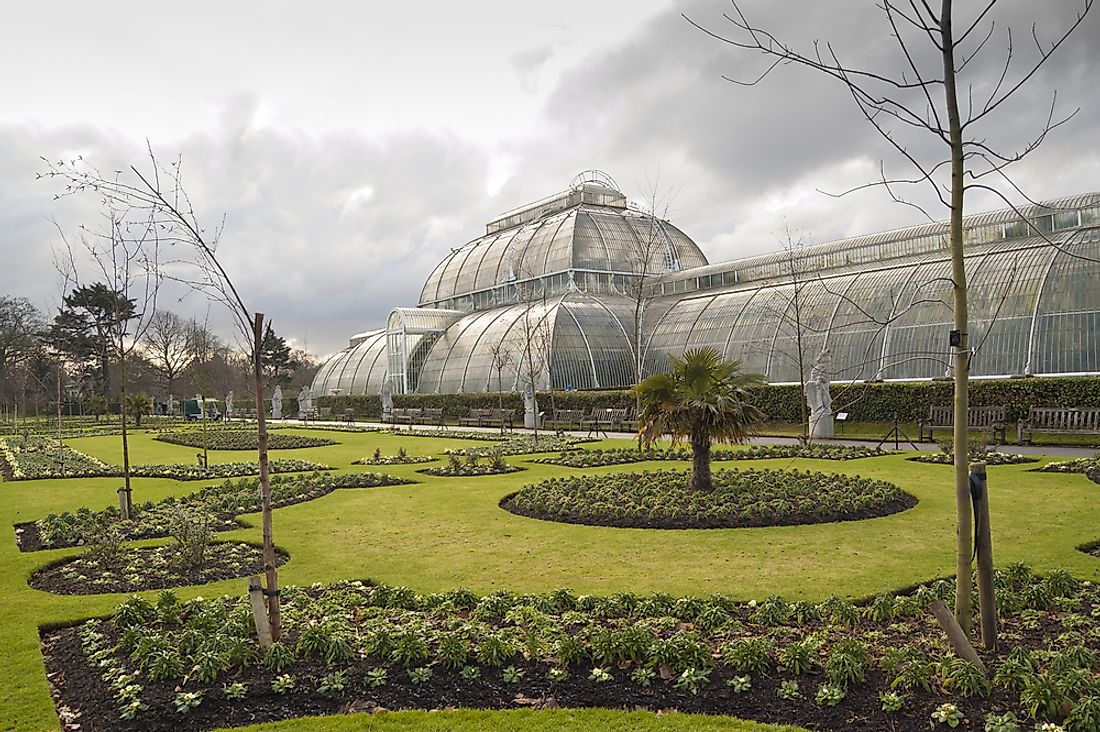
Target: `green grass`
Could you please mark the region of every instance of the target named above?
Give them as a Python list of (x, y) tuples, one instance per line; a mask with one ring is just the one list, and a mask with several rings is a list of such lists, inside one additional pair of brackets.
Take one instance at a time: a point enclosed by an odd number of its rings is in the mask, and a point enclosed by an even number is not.
[(347, 715), (335, 718), (306, 718), (249, 727), (255, 732), (303, 732), (320, 729), (330, 732), (399, 732), (405, 730), (416, 730), (420, 732), (463, 732), (469, 730), (521, 730), (528, 732), (634, 732), (690, 730), (694, 732), (800, 732), (802, 728), (758, 724), (722, 717), (682, 714), (659, 715), (643, 712), (619, 712), (604, 710), (553, 710), (539, 711), (521, 710), (505, 711), (461, 710), (446, 712), (399, 712), (375, 715)]
[[(293, 558), (279, 573), (283, 583), (306, 584), (349, 578), (368, 578), (430, 592), (464, 586), (483, 593), (499, 588), (543, 592), (563, 585), (583, 593), (662, 591), (700, 596), (719, 591), (743, 600), (781, 594), (789, 598), (864, 597), (953, 572), (954, 502), (950, 467), (912, 463), (899, 455), (853, 461), (765, 460), (760, 465), (852, 473), (893, 481), (921, 499), (917, 508), (893, 516), (860, 522), (760, 529), (664, 531), (586, 527), (535, 521), (499, 510), (498, 500), (524, 483), (576, 470), (507, 458), (528, 468), (526, 472), (481, 478), (433, 478), (416, 473), (417, 465), (384, 467), (385, 472), (421, 481), (416, 485), (337, 491), (318, 500), (275, 511), (275, 540)], [(7, 536), (0, 541), (0, 643), (6, 674), (0, 688), (0, 729), (43, 730), (58, 728), (38, 649), (38, 628), (109, 613), (122, 596), (62, 597), (31, 590), (25, 582), (33, 570), (79, 549), (19, 554), (9, 526), (84, 505), (99, 509), (114, 502), (118, 478), (0, 482), (0, 521)], [(1100, 560), (1077, 551), (1076, 545), (1100, 539), (1100, 487), (1081, 476), (1029, 472), (1029, 466), (996, 466), (988, 471), (996, 563), (1027, 561), (1041, 572), (1062, 566), (1083, 579), (1100, 580)], [(512, 728), (535, 729), (657, 729), (673, 723), (699, 728), (689, 717), (633, 718), (609, 712), (545, 712), (508, 715), (462, 712), (442, 717), (437, 713), (353, 719), (357, 729), (396, 729), (424, 724), (456, 729)], [(403, 446), (413, 455), (434, 454), (471, 442), (373, 433), (310, 432), (329, 435), (341, 445), (272, 452), (322, 462), (347, 471), (372, 469), (350, 464), (379, 447), (388, 455)], [(157, 442), (148, 434), (136, 434), (130, 443), (135, 463), (190, 462), (195, 449)], [(135, 479), (135, 501), (189, 493), (213, 481), (179, 482), (165, 479)], [(72, 446), (111, 463), (121, 460), (118, 436), (72, 439)], [(268, 725), (261, 729), (344, 729), (351, 717)], [(182, 597), (243, 592), (242, 579), (180, 590)], [(227, 532), (219, 538), (260, 541), (258, 527)], [(766, 730), (763, 726), (708, 719), (714, 729)], [(240, 460), (240, 451), (211, 452), (212, 463)], [(655, 469), (669, 464), (640, 463), (627, 470)], [(592, 447), (622, 447), (631, 443), (608, 440)], [(589, 472), (617, 472), (624, 466), (610, 466)], [(258, 514), (246, 517), (258, 526)]]

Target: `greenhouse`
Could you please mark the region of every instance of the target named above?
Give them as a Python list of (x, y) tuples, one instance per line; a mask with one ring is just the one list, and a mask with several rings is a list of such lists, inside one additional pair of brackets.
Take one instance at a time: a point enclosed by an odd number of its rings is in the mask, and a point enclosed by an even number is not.
[[(606, 174), (580, 175), (566, 191), (503, 214), (486, 225), (486, 234), (452, 251), (427, 278), (417, 307), (395, 307), (384, 328), (360, 334), (324, 364), (313, 382), (313, 394), (377, 394), (387, 379), (395, 393), (512, 391), (531, 380), (538, 389), (595, 389), (631, 386), (637, 375), (664, 370), (672, 357), (694, 347), (712, 346), (775, 383), (796, 382), (825, 351), (833, 380), (908, 380), (941, 377), (949, 373), (948, 333), (952, 328), (950, 265), (945, 223), (928, 224), (711, 265), (697, 245), (673, 224), (633, 205)], [(1019, 209), (978, 214), (964, 219), (973, 375), (980, 377), (1100, 373), (1100, 194), (1088, 194)]]

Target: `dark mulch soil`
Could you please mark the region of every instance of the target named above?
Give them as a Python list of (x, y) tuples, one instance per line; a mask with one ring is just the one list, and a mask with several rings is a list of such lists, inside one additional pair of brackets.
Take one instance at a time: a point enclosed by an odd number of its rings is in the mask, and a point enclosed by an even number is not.
[(658, 519), (582, 514), (578, 513), (562, 514), (549, 514), (523, 509), (515, 505), (512, 499), (517, 493), (506, 495), (499, 503), (500, 508), (515, 514), (546, 521), (574, 524), (626, 528), (681, 529), (756, 528), (761, 527), (803, 525), (871, 519), (890, 515), (913, 508), (919, 500), (910, 494), (903, 492), (898, 499), (873, 507), (857, 511), (832, 511), (809, 515), (787, 514), (789, 515), (736, 520), (689, 517)]
[(1100, 468), (1090, 471), (1086, 474), (1089, 479), (1095, 483), (1100, 484)]
[[(727, 675), (717, 669), (696, 696), (657, 679), (649, 690), (627, 682), (628, 672), (614, 670), (615, 680), (599, 684), (588, 681), (589, 668), (575, 667), (565, 681), (551, 682), (546, 679), (547, 666), (521, 663), (526, 676), (516, 684), (503, 683), (500, 670), (482, 667), (482, 678), (471, 681), (437, 667), (430, 681), (414, 686), (400, 667), (390, 667), (387, 685), (370, 689), (364, 682), (365, 665), (348, 666), (349, 685), (339, 697), (316, 692), (317, 679), (332, 670), (321, 663), (295, 665), (297, 688), (283, 696), (270, 691), (274, 673), (252, 668), (242, 675), (219, 679), (197, 708), (183, 715), (176, 712), (173, 704), (175, 690), (171, 685), (146, 683), (141, 699), (149, 707), (131, 721), (120, 720), (111, 692), (83, 655), (75, 628), (46, 633), (42, 645), (52, 693), (62, 718), (77, 712), (82, 732), (191, 732), (313, 715), (405, 709), (559, 707), (596, 707), (616, 709), (675, 710), (686, 713), (724, 714), (769, 723), (798, 725), (822, 732), (928, 732), (930, 713), (945, 699), (919, 690), (909, 692), (904, 710), (893, 714), (883, 713), (877, 693), (886, 685), (880, 673), (870, 672), (865, 682), (852, 687), (839, 707), (817, 707), (812, 698), (823, 677), (812, 673), (799, 677), (804, 699), (789, 701), (776, 697), (781, 677), (753, 674), (751, 690), (738, 694), (726, 687)], [(969, 720), (964, 729), (978, 729), (984, 712), (1015, 709), (1007, 694), (995, 690), (990, 698), (978, 700), (952, 698)], [(245, 682), (249, 694), (239, 702), (226, 700), (221, 690), (223, 683)]]
[(436, 477), (477, 477), (506, 474), (518, 472), (525, 470), (525, 468), (509, 465), (503, 469), (492, 468), (486, 465), (482, 465), (471, 467), (464, 465), (456, 471), (448, 466), (422, 469), (416, 472)]
[[(175, 550), (172, 545), (126, 549), (117, 564), (111, 567), (103, 567), (81, 555), (49, 566), (34, 573), (27, 582), (32, 588), (62, 595), (82, 595), (146, 591), (205, 584), (217, 581), (250, 576), (263, 571), (262, 548), (239, 542), (220, 542), (209, 545), (203, 564), (185, 570), (173, 562)], [(289, 557), (288, 553), (277, 551), (277, 565), (285, 564)]]

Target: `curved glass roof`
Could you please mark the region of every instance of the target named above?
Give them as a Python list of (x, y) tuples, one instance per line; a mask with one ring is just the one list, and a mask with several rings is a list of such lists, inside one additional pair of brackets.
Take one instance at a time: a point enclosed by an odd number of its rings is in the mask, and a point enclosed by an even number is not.
[(330, 357), (322, 366), (314, 378), (311, 389), (314, 396), (320, 396), (336, 394), (349, 395), (378, 394), (386, 373), (386, 331), (381, 329), (361, 334), (352, 339), (352, 345)]
[(571, 293), (528, 304), (522, 303), (492, 310), (471, 313), (453, 324), (434, 344), (423, 363), (417, 388), (421, 392), (465, 392), (496, 391), (499, 387), (507, 391), (520, 389), (526, 372), (525, 342), (536, 341), (533, 361), (539, 374), (537, 388), (584, 389), (619, 386), (633, 382), (633, 302), (621, 297)]
[[(799, 279), (748, 285), (667, 299), (667, 305), (653, 308), (645, 357), (649, 373), (667, 368), (669, 356), (690, 347), (715, 346), (729, 358), (741, 359), (746, 370), (764, 374), (772, 383), (799, 382), (800, 363), (805, 370), (825, 346), (830, 350), (833, 378), (840, 380), (929, 378), (943, 376), (949, 367), (948, 333), (953, 327), (950, 261), (945, 251)], [(1086, 228), (1049, 234), (1053, 246), (1040, 237), (1005, 240), (967, 250), (971, 344), (976, 349), (971, 373), (975, 376), (1088, 373), (1100, 371), (1100, 263), (1100, 228)]]
[(581, 204), (576, 207), (484, 236), (452, 252), (428, 277), (420, 297), (421, 306), (443, 303), (460, 296), (493, 288), (506, 283), (574, 270), (590, 270), (606, 272), (659, 274), (708, 264), (705, 256), (693, 241), (671, 223), (624, 208)]

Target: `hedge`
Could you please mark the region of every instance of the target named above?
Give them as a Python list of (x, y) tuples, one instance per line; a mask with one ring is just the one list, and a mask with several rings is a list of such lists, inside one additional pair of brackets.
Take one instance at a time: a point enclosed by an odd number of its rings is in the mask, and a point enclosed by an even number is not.
[[(834, 411), (848, 411), (850, 421), (869, 422), (891, 422), (895, 417), (904, 422), (914, 422), (926, 415), (930, 405), (950, 405), (954, 387), (951, 381), (927, 382), (897, 382), (847, 385), (835, 384), (831, 387)], [(1025, 418), (1031, 406), (1058, 407), (1100, 407), (1100, 377), (1073, 377), (982, 380), (971, 381), (970, 400), (972, 406), (1006, 406), (1010, 421)], [(407, 394), (394, 396), (394, 406), (400, 408), (443, 408), (445, 416), (455, 419), (475, 408), (497, 408), (499, 395), (492, 393), (452, 393), (448, 394)], [(552, 404), (558, 409), (631, 408), (636, 403), (630, 390), (602, 391), (559, 392), (538, 394), (540, 409), (549, 413)], [(802, 394), (799, 385), (767, 385), (754, 398), (770, 420), (785, 422), (799, 422), (801, 415)], [(380, 396), (374, 395), (349, 396), (320, 396), (317, 405), (340, 413), (349, 408), (359, 418), (377, 418), (381, 412)], [(523, 411), (522, 395), (513, 392), (503, 394), (504, 408)]]

